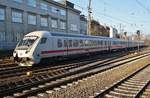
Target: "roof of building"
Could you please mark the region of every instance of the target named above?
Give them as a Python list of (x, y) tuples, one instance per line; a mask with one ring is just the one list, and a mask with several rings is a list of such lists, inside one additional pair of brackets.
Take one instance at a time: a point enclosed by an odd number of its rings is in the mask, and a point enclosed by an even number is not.
[(78, 10), (67, 6), (67, 8), (66, 5), (63, 4), (59, 2), (57, 2), (53, 0), (44, 0), (46, 1), (60, 7), (66, 8), (75, 12), (77, 13), (81, 13), (82, 12)]

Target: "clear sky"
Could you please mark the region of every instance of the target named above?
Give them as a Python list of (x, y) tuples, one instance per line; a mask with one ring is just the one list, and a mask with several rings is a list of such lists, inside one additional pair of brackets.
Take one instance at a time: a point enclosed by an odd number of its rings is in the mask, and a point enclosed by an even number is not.
[[(97, 20), (102, 24), (106, 24), (107, 25), (116, 27), (120, 32), (120, 27), (125, 31), (129, 32), (131, 34), (135, 32), (136, 32), (137, 29), (141, 30), (143, 34), (150, 34), (150, 0), (92, 0), (92, 17)], [(84, 14), (87, 16), (87, 11), (88, 1), (90, 0), (69, 0), (69, 1), (74, 3), (76, 7), (77, 8)], [(55, 0), (58, 1), (60, 0)]]

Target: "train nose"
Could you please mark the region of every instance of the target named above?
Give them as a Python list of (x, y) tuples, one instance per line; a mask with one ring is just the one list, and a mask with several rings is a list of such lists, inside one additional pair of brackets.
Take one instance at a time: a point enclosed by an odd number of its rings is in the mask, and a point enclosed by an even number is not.
[(16, 57), (17, 53), (15, 50), (13, 53), (13, 57)]
[(16, 53), (14, 57), (14, 61), (17, 61), (18, 63), (19, 59), (17, 53)]

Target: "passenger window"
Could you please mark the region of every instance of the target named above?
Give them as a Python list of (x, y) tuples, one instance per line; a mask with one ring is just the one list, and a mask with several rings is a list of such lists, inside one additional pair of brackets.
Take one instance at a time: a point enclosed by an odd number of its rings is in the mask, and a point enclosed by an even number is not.
[(83, 46), (83, 42), (84, 41), (80, 40), (80, 46)]
[(64, 40), (64, 47), (67, 47), (68, 45), (67, 40)]
[(72, 47), (72, 40), (69, 40), (69, 47)]
[(58, 48), (62, 47), (62, 40), (60, 39), (58, 39), (57, 44)]
[(45, 44), (47, 39), (48, 38), (42, 38), (40, 44)]
[(78, 40), (74, 40), (73, 42), (73, 46), (76, 47), (80, 46), (79, 45), (79, 44)]

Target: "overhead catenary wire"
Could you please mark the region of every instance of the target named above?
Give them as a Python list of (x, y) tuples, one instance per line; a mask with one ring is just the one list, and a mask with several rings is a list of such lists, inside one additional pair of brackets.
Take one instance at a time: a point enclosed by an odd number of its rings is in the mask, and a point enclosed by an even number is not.
[(138, 0), (136, 0), (137, 4), (138, 4), (150, 14), (150, 9), (148, 8), (142, 3)]

